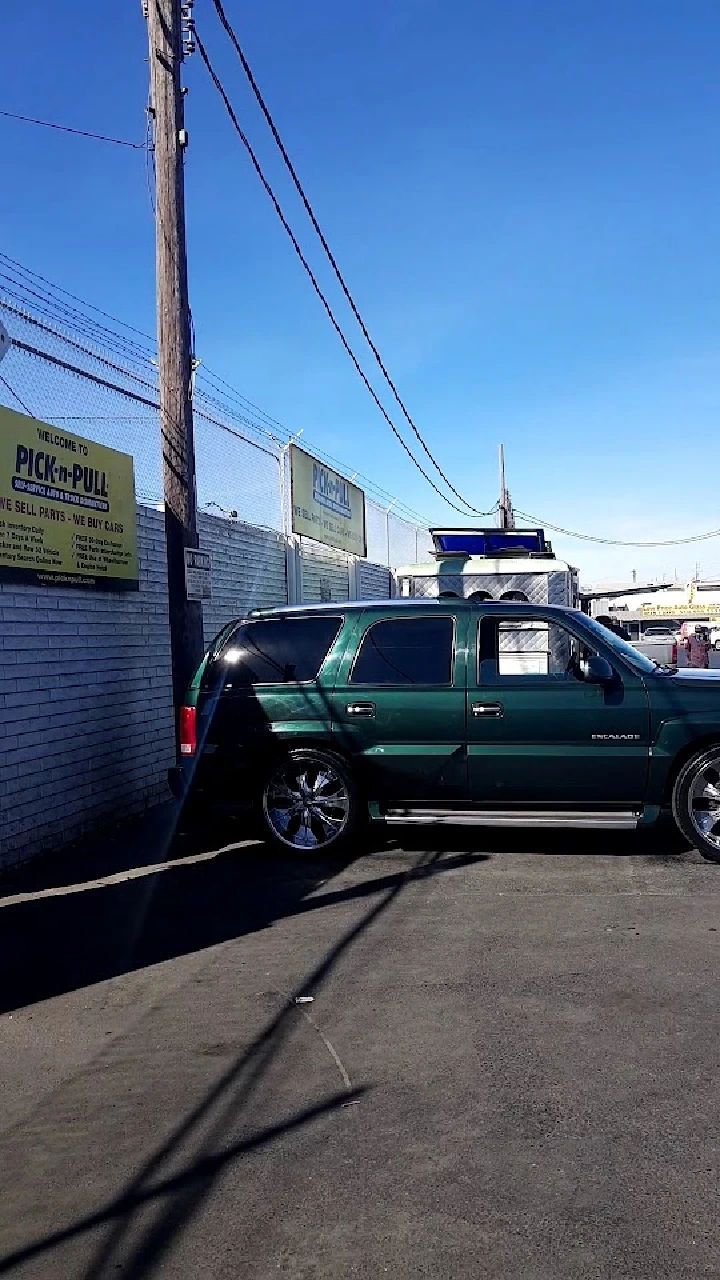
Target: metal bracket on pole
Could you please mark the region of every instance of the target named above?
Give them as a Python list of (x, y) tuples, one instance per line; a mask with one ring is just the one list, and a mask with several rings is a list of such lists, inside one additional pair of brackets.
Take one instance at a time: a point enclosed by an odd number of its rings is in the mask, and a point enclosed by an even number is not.
[(185, 0), (181, 5), (181, 23), (182, 45), (182, 54), (183, 58), (191, 56), (195, 51), (196, 46), (195, 41), (195, 26), (193, 16), (193, 12), (194, 0)]

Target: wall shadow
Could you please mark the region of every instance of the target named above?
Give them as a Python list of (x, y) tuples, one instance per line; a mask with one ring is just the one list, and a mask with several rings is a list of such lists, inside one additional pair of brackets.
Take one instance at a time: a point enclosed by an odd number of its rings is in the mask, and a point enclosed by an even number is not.
[(189, 856), (154, 871), (89, 888), (77, 884), (39, 896), (8, 902), (0, 911), (0, 1013), (255, 932), (282, 918), (393, 891), (409, 881), (485, 860), (481, 854), (466, 852), (389, 874), (370, 874), (366, 879), (317, 892), (341, 873), (363, 849), (342, 859), (285, 856), (259, 841)]
[(293, 913), (302, 899), (348, 863), (286, 858), (258, 842), (243, 848), (228, 847), (202, 860), (179, 861), (161, 870), (93, 888), (75, 887), (0, 907), (0, 1011), (5, 1011), (213, 945), (266, 927), (275, 919)]
[(65, 1274), (56, 1254), (66, 1245), (90, 1238), (92, 1252), (81, 1273), (84, 1280), (101, 1280), (111, 1274), (119, 1280), (147, 1280), (158, 1273), (168, 1251), (212, 1193), (217, 1177), (229, 1164), (253, 1150), (332, 1113), (352, 1099), (359, 1099), (371, 1086), (361, 1081), (290, 1115), (278, 1116), (260, 1129), (253, 1110), (258, 1088), (272, 1063), (283, 1050), (300, 1013), (294, 999), (308, 989), (319, 992), (339, 961), (392, 905), (412, 879), (444, 870), (439, 854), (417, 856), (400, 876), (392, 876), (385, 891), (339, 936), (308, 973), (298, 976), (298, 982), (277, 1014), (209, 1088), (194, 1107), (179, 1119), (139, 1164), (132, 1176), (109, 1200), (78, 1212), (75, 1217), (0, 1257), (0, 1274), (12, 1274), (31, 1262), (42, 1259), (48, 1275)]

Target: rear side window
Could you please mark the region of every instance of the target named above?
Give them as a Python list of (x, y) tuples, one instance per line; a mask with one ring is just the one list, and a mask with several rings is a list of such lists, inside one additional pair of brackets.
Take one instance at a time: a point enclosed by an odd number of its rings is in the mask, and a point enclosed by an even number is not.
[(454, 620), (448, 616), (414, 618), (396, 618), (374, 623), (364, 635), (350, 677), (351, 683), (369, 685), (447, 685), (451, 683), (453, 654)]
[(238, 688), (261, 684), (306, 682), (316, 678), (342, 624), (342, 617), (317, 616), (319, 617), (269, 619), (242, 625), (231, 635), (216, 663), (221, 669), (221, 680), (225, 687)]

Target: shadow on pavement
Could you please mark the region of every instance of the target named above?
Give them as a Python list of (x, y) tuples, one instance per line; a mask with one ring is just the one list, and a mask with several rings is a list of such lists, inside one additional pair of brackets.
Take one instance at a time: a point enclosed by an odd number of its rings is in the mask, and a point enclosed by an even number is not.
[(156, 871), (136, 872), (96, 887), (76, 884), (38, 896), (6, 900), (0, 912), (0, 1012), (31, 1003), (228, 940), (264, 928), (274, 920), (294, 913), (302, 899), (348, 864), (339, 862), (287, 859), (257, 842), (241, 847), (230, 846), (208, 854), (193, 853)]
[(471, 827), (458, 825), (410, 826), (377, 832), (360, 852), (442, 854), (442, 861), (388, 872), (387, 863), (366, 878), (323, 891), (323, 887), (346, 868), (351, 860), (285, 857), (259, 841), (239, 841), (235, 825), (218, 825), (204, 838), (184, 837), (171, 842), (166, 828), (142, 827), (137, 841), (132, 826), (114, 834), (90, 857), (87, 849), (74, 850), (54, 861), (45, 859), (12, 882), (13, 892), (0, 908), (0, 1013), (264, 929), (273, 921), (390, 891), (412, 878), (470, 865), (501, 853), (628, 857), (676, 861), (688, 856), (686, 843), (669, 820), (641, 832)]
[(213, 841), (190, 835), (171, 842), (147, 836), (134, 847), (132, 827), (127, 830), (119, 860), (111, 848), (90, 859), (87, 852), (72, 850), (54, 864), (44, 859), (27, 878), (14, 880), (15, 893), (0, 904), (0, 1013), (5, 1012), (264, 929), (275, 920), (394, 890), (409, 879), (484, 860), (470, 851), (428, 867), (406, 868), (320, 893), (320, 888), (342, 872), (357, 854), (349, 854), (345, 859), (284, 855), (257, 840), (238, 841), (237, 826), (225, 823), (213, 827)]
[(262, 1127), (253, 1126), (254, 1106), (259, 1085), (284, 1046), (300, 1014), (295, 998), (309, 989), (319, 992), (339, 961), (395, 901), (411, 880), (438, 872), (455, 862), (436, 853), (418, 855), (401, 875), (389, 877), (387, 890), (342, 934), (310, 972), (303, 975), (279, 1012), (208, 1090), (202, 1099), (153, 1150), (126, 1185), (109, 1201), (0, 1258), (0, 1274), (9, 1274), (31, 1262), (42, 1259), (48, 1275), (67, 1274), (56, 1255), (58, 1249), (87, 1235), (96, 1239), (92, 1256), (80, 1274), (84, 1280), (101, 1280), (111, 1274), (119, 1280), (144, 1280), (158, 1273), (168, 1249), (200, 1210), (223, 1169), (246, 1153), (336, 1110), (367, 1092), (367, 1084), (350, 1087)]

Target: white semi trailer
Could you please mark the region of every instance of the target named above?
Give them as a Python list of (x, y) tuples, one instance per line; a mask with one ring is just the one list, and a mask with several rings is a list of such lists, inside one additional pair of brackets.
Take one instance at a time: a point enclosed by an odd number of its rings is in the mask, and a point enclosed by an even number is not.
[[(400, 567), (396, 572), (399, 596), (406, 598), (449, 599), (457, 598), (481, 600), (526, 602), (533, 605), (557, 605), (573, 608), (580, 608), (578, 573), (576, 568), (556, 558), (541, 529), (492, 529), (431, 529), (435, 556), (431, 562)], [(500, 665), (505, 671), (544, 674), (564, 661), (563, 655), (551, 652), (551, 643), (566, 643), (557, 628), (551, 629), (541, 621), (529, 619), (508, 626), (500, 631)]]
[(533, 604), (550, 604), (576, 608), (580, 606), (578, 569), (556, 558), (541, 529), (491, 529), (430, 529), (434, 547), (434, 559), (428, 563), (402, 566), (396, 570), (399, 596), (407, 598), (427, 597), (523, 600)]

